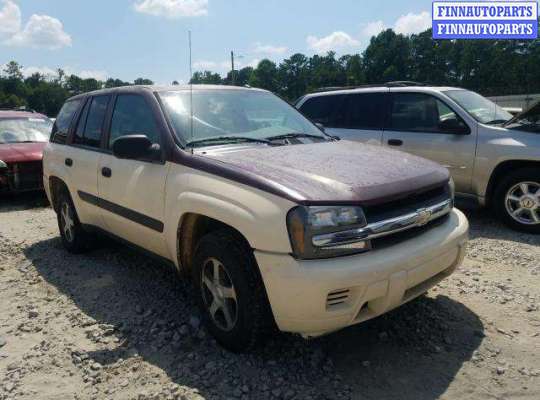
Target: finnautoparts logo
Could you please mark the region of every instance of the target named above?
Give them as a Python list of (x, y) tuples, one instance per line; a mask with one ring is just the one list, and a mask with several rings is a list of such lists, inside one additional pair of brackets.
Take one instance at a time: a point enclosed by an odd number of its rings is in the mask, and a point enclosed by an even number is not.
[(442, 2), (433, 2), (433, 39), (536, 39), (538, 35), (538, 5), (536, 1), (481, 1), (471, 2), (446, 1)]

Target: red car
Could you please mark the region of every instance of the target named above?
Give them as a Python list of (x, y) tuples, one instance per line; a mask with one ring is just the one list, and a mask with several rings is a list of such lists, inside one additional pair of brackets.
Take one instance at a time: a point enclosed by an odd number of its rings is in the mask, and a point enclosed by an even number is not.
[(52, 127), (52, 121), (44, 115), (32, 112), (20, 111), (0, 111), (0, 193), (39, 190), (43, 189), (42, 176), (42, 155), (43, 149), (48, 141)]

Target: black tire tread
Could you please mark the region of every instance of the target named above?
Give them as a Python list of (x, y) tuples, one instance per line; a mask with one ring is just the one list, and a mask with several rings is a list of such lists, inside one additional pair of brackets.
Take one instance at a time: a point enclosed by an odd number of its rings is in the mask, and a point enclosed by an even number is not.
[[(243, 267), (241, 271), (236, 271), (243, 273), (246, 279), (250, 294), (249, 307), (245, 307), (245, 318), (250, 324), (248, 331), (236, 337), (232, 340), (215, 335), (216, 340), (231, 351), (238, 352), (250, 351), (262, 344), (270, 332), (275, 329), (275, 324), (264, 285), (260, 273), (259, 268), (254, 257), (252, 250), (241, 236), (232, 230), (222, 229), (208, 234), (202, 238), (196, 250), (193, 277), (197, 295), (206, 324), (213, 325), (202, 305), (202, 299), (199, 282), (200, 266), (209, 255), (204, 253), (208, 247), (216, 246), (236, 259), (245, 261), (245, 263), (239, 263), (232, 266), (228, 265), (227, 268)], [(217, 329), (210, 326), (208, 330), (212, 332)]]
[[(74, 254), (80, 254), (89, 250), (92, 246), (93, 241), (91, 236), (83, 228), (79, 220), (76, 209), (69, 193), (68, 189), (65, 187), (59, 190), (57, 220), (62, 242), (67, 251)], [(75, 240), (70, 244), (64, 237), (61, 226), (61, 208), (64, 201), (68, 202), (73, 209)]]

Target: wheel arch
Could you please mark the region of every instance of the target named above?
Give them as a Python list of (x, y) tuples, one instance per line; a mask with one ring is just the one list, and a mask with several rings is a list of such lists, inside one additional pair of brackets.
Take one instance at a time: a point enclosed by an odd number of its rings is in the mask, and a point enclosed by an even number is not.
[(251, 247), (246, 237), (236, 228), (220, 220), (201, 214), (193, 212), (186, 212), (180, 219), (178, 225), (176, 238), (177, 258), (177, 263), (179, 271), (182, 275), (189, 275), (191, 271), (192, 267), (193, 256), (202, 237), (209, 233), (221, 230), (227, 230), (239, 240), (243, 241), (246, 246)]
[(488, 184), (486, 192), (486, 206), (491, 207), (496, 188), (498, 184), (501, 180), (508, 172), (513, 171), (520, 169), (527, 168), (534, 168), (538, 169), (540, 177), (540, 161), (520, 160), (507, 160), (500, 163), (496, 166), (491, 174)]
[(51, 206), (55, 212), (58, 212), (58, 201), (59, 195), (61, 191), (65, 190), (69, 193), (67, 185), (62, 179), (56, 176), (50, 176), (48, 184), (49, 184)]

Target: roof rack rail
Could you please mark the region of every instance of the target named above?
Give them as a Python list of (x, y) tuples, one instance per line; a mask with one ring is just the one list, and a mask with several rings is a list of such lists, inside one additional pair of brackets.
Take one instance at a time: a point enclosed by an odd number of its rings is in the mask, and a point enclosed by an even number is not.
[(384, 83), (384, 86), (391, 87), (396, 87), (415, 86), (427, 86), (425, 85), (427, 84), (418, 82), (412, 81), (392, 81)]
[(345, 90), (360, 89), (364, 88), (387, 87), (395, 87), (418, 86), (425, 86), (428, 84), (419, 82), (411, 81), (391, 81), (386, 83), (378, 84), (371, 84), (351, 86), (338, 86), (324, 87), (315, 89), (310, 93), (328, 92), (332, 91)]

